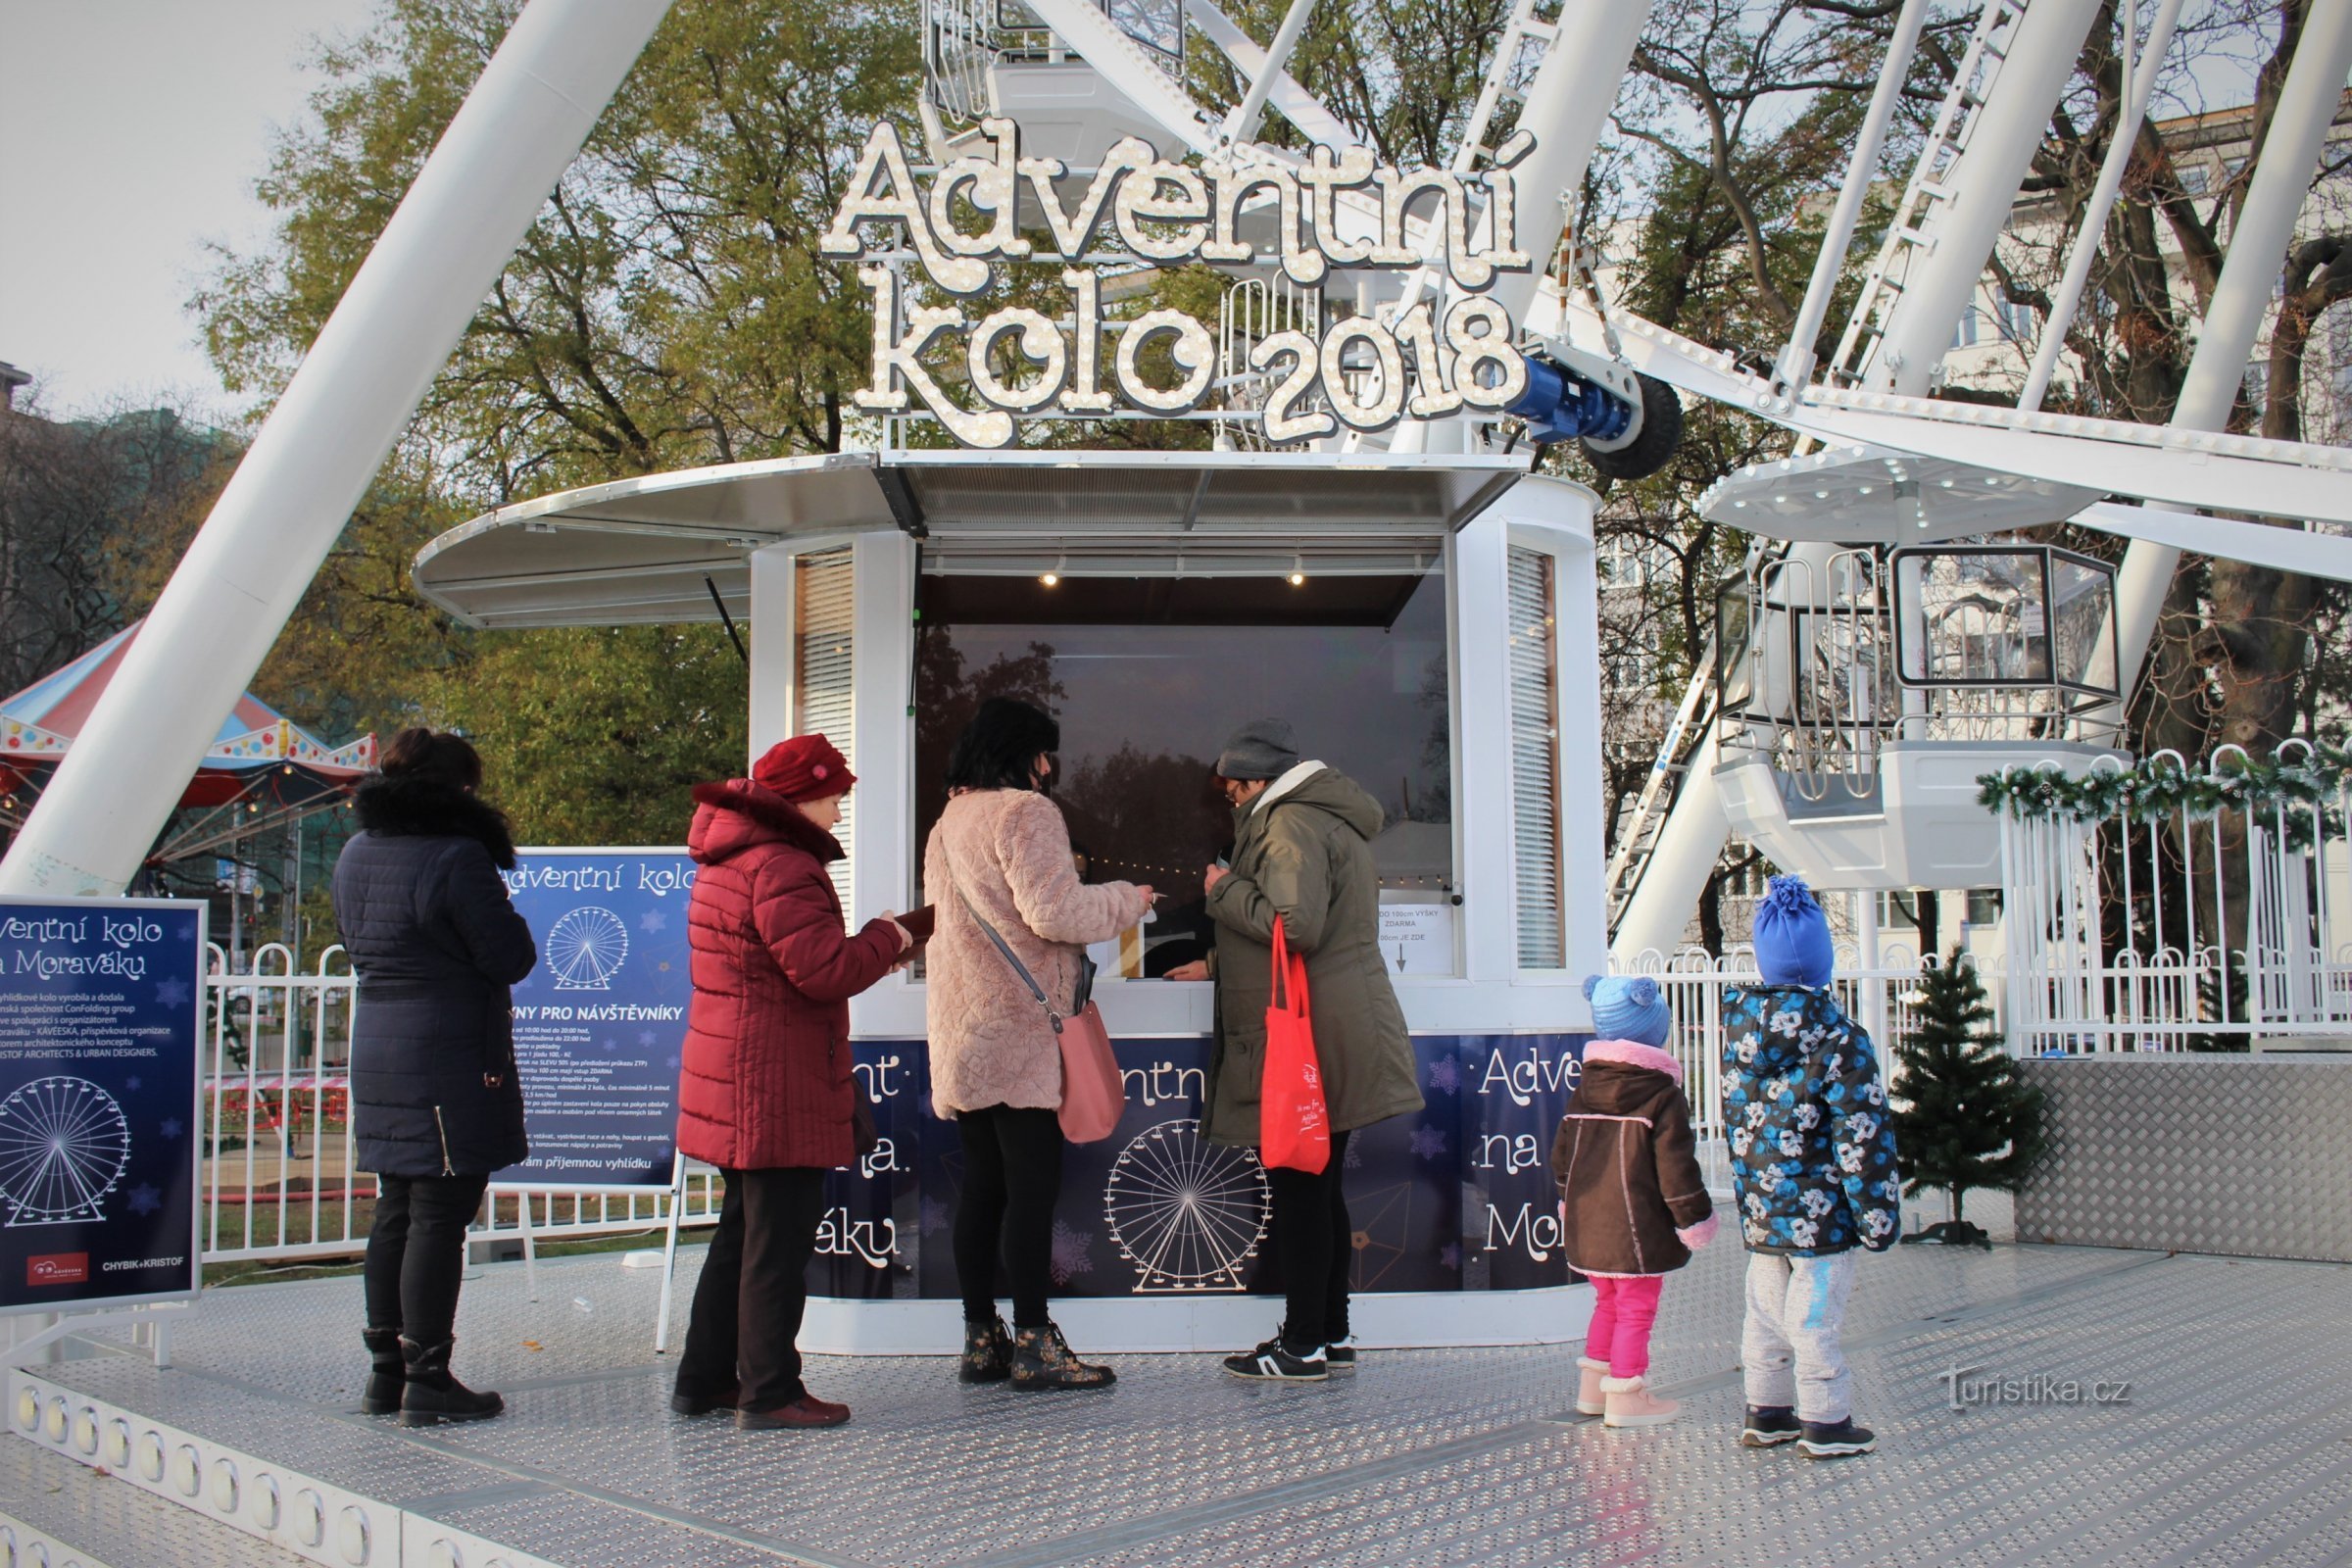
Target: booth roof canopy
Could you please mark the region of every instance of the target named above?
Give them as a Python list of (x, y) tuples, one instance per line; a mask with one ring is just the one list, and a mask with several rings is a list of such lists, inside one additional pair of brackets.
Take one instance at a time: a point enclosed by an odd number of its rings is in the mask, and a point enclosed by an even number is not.
[(749, 551), (789, 540), (896, 527), (923, 539), (926, 568), (977, 573), (1215, 576), (1289, 570), (1296, 561), (1311, 572), (1390, 574), (1427, 569), (1447, 538), (1527, 473), (1531, 455), (1061, 451), (975, 452), (953, 450), (829, 455), (705, 467), (568, 491), (504, 509), (446, 532), (418, 554), (414, 576), (423, 596), (472, 624), (499, 627), (715, 620), (714, 589), (732, 615), (749, 610)]

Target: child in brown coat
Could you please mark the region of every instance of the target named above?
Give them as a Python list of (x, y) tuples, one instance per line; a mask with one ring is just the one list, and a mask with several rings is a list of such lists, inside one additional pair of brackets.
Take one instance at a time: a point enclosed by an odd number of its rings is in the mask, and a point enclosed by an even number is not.
[(1614, 1427), (1665, 1424), (1675, 1418), (1679, 1405), (1647, 1394), (1648, 1342), (1666, 1274), (1682, 1266), (1713, 1236), (1717, 1224), (1694, 1153), (1694, 1136), (1680, 1064), (1664, 1048), (1673, 1024), (1669, 1008), (1652, 977), (1592, 977), (1585, 984), (1598, 1037), (1584, 1049), (1578, 1085), (1555, 1139), (1550, 1164), (1560, 1187), (1563, 1250), (1571, 1268), (1591, 1279), (1597, 1294), (1580, 1368), (1579, 1410)]

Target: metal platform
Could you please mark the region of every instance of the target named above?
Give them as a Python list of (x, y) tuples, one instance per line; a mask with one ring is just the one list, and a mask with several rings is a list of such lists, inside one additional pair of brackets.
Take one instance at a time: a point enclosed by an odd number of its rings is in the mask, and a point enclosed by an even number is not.
[[(1861, 1416), (1881, 1432), (1879, 1454), (1834, 1465), (1736, 1447), (1740, 1251), (1719, 1244), (1668, 1284), (1652, 1379), (1688, 1401), (1682, 1424), (1624, 1434), (1574, 1416), (1572, 1348), (1368, 1352), (1361, 1372), (1318, 1387), (1263, 1388), (1225, 1379), (1208, 1356), (1129, 1356), (1108, 1395), (1033, 1396), (957, 1385), (945, 1358), (813, 1359), (809, 1383), (858, 1412), (846, 1429), (740, 1436), (722, 1418), (681, 1419), (665, 1410), (669, 1370), (649, 1354), (653, 1280), (607, 1255), (543, 1264), (536, 1305), (516, 1265), (493, 1266), (466, 1289), (460, 1370), (509, 1396), (511, 1415), (479, 1426), (412, 1432), (356, 1415), (358, 1285), (350, 1280), (217, 1291), (178, 1335), (175, 1370), (110, 1352), (17, 1376), (83, 1407), (160, 1422), (246, 1459), (249, 1496), (266, 1465), (376, 1512), (368, 1561), (456, 1565), (889, 1565), (900, 1568), (1614, 1563), (2321, 1564), (2352, 1561), (2352, 1267), (2010, 1245), (1986, 1254), (1909, 1249), (1865, 1261), (1848, 1333)], [(44, 1493), (36, 1525), (114, 1568), (269, 1558), (260, 1541), (204, 1526), (247, 1554), (183, 1547), (167, 1532), (142, 1546), (107, 1520), (130, 1488), (113, 1481)], [(1980, 1378), (2126, 1381), (2123, 1403), (2009, 1402), (1953, 1410), (1943, 1372)], [(46, 1422), (6, 1459), (10, 1513), (30, 1453), (50, 1472), (79, 1435), (50, 1438)], [(309, 1560), (345, 1563), (332, 1529)], [(414, 1522), (395, 1554), (381, 1518)]]

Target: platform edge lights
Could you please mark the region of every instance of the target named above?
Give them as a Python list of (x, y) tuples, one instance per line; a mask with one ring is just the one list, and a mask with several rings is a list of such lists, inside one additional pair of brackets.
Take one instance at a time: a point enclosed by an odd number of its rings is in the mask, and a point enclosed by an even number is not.
[[(1266, 438), (1277, 445), (1394, 425), (1403, 416), (1429, 419), (1467, 411), (1498, 416), (1527, 396), (1530, 370), (1507, 309), (1483, 294), (1501, 272), (1529, 272), (1535, 263), (1517, 244), (1515, 168), (1536, 146), (1532, 134), (1515, 134), (1478, 175), (1378, 165), (1369, 151), (1316, 146), (1297, 169), (1236, 149), (1191, 165), (1161, 160), (1145, 140), (1129, 135), (1110, 146), (1071, 212), (1054, 188), (1070, 174), (1062, 159), (1021, 157), (1017, 123), (996, 116), (980, 122), (986, 153), (960, 156), (918, 180), (892, 122), (874, 125), (819, 251), (863, 263), (858, 274), (874, 296), (870, 383), (853, 394), (860, 410), (879, 415), (930, 414), (967, 447), (1007, 446), (1022, 416), (1103, 416), (1123, 405), (1148, 416), (1179, 416), (1199, 406), (1217, 377), (1217, 346), (1208, 328), (1188, 313), (1164, 308), (1106, 324), (1097, 268), (1109, 263), (1252, 265), (1260, 250), (1236, 232), (1244, 204), (1272, 197), (1280, 246), (1267, 257), (1297, 285), (1318, 286), (1334, 269), (1441, 267), (1456, 292), (1450, 301), (1418, 300), (1391, 319), (1350, 316), (1316, 335), (1295, 329), (1266, 335), (1250, 349), (1250, 368), (1274, 379), (1263, 421)], [(877, 237), (906, 244), (931, 282), (960, 303), (992, 287), (998, 264), (1046, 265), (1058, 258), (1072, 306), (1068, 330), (1037, 309), (1011, 305), (971, 320), (961, 303), (920, 304), (890, 258), (869, 261)], [(919, 357), (958, 335), (976, 410), (953, 398)], [(1379, 238), (1346, 238), (1336, 218), (1341, 191), (1366, 192), (1380, 207)], [(1043, 254), (1014, 224), (1024, 183), (1042, 211), (1053, 249)], [(1177, 377), (1157, 386), (1143, 371), (1145, 346), (1164, 336)], [(1428, 247), (1407, 244), (1408, 209), (1434, 197)], [(1006, 341), (1035, 375), (1016, 387), (1001, 373), (994, 356)], [(1355, 362), (1378, 367), (1378, 390), (1349, 388), (1342, 370)], [(1124, 252), (1106, 259), (1090, 253), (1106, 217)], [(958, 200), (990, 220), (976, 233), (956, 225)], [(1472, 191), (1484, 191), (1484, 246), (1473, 232)], [(1104, 364), (1105, 324), (1118, 338)], [(1319, 390), (1330, 407), (1308, 406)]]

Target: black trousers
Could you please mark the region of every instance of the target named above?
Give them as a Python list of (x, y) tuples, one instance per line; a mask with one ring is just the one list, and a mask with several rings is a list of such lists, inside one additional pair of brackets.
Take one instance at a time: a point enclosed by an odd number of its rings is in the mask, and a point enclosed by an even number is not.
[(825, 1171), (808, 1166), (722, 1171), (725, 1187), (719, 1222), (709, 1248), (696, 1291), (675, 1381), (676, 1393), (692, 1396), (717, 1396), (739, 1387), (738, 1405), (744, 1409), (774, 1410), (806, 1395), (797, 1341), (807, 1302), (806, 1275), (823, 1209)]
[(461, 1286), (466, 1233), (479, 1207), (489, 1177), (485, 1174), (416, 1178), (377, 1175), (378, 1196), (362, 1274), (368, 1327), (394, 1330), (421, 1345), (430, 1346), (452, 1338)]
[(1352, 1231), (1342, 1185), (1348, 1132), (1333, 1133), (1330, 1157), (1322, 1173), (1311, 1174), (1285, 1168), (1269, 1168), (1270, 1207), (1268, 1240), (1286, 1295), (1286, 1315), (1281, 1337), (1287, 1349), (1306, 1355), (1324, 1345), (1346, 1339), (1349, 1332), (1348, 1283), (1352, 1260)]
[(1064, 1143), (1055, 1110), (999, 1105), (956, 1113), (964, 1158), (964, 1184), (954, 1232), (954, 1252), (967, 1322), (992, 1322), (996, 1317), (1001, 1248), (1017, 1328), (1041, 1328), (1048, 1322), (1053, 1222), (1061, 1183)]

